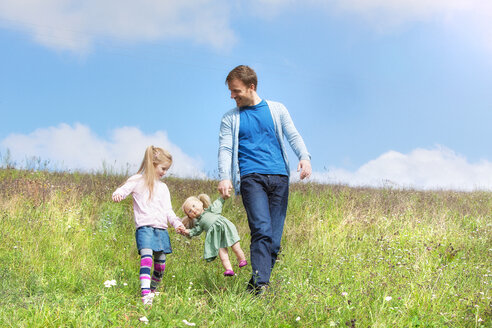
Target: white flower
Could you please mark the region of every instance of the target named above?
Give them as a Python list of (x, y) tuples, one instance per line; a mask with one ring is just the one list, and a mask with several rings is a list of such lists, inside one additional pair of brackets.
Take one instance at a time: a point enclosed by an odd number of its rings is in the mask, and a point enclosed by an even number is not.
[(302, 319), (298, 316), (296, 319), (296, 321), (300, 321)]
[(106, 288), (110, 288), (112, 286), (116, 286), (116, 280), (106, 280), (104, 283), (104, 284)]
[(392, 297), (390, 296), (388, 296), (384, 298), (386, 299), (384, 300), (388, 301), (392, 300)]
[(341, 295), (344, 296), (348, 296), (348, 293), (346, 292), (342, 292)]
[(332, 327), (336, 326), (336, 323), (334, 321), (330, 321), (330, 326)]
[(124, 287), (125, 286), (129, 285), (127, 283), (123, 283)]
[(145, 317), (142, 317), (139, 319), (140, 321), (146, 323), (144, 324), (148, 324), (149, 320), (144, 316)]
[(197, 324), (189, 322), (185, 319), (183, 319), (182, 322), (186, 325), (190, 326), (194, 326)]

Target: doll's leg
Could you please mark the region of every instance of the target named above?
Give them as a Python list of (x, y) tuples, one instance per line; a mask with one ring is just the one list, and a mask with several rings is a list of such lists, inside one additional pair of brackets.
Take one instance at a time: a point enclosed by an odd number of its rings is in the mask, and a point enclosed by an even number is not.
[(232, 250), (236, 256), (240, 266), (245, 266), (240, 264), (242, 263), (245, 263), (246, 259), (246, 256), (244, 256), (244, 253), (239, 242), (238, 242), (231, 246)]
[(162, 252), (156, 252), (154, 255), (154, 269), (151, 282), (151, 286), (150, 287), (152, 292), (154, 292), (157, 288), (162, 279), (163, 274), (165, 269), (166, 254)]
[(226, 272), (231, 271), (232, 271), (232, 267), (229, 258), (227, 248), (219, 248), (219, 257), (221, 260), (222, 264), (226, 271)]

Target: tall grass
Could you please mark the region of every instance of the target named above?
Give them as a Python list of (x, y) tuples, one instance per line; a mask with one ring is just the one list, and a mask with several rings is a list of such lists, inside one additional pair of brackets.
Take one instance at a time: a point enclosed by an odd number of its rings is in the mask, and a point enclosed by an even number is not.
[[(134, 327), (146, 325), (139, 318), (147, 317), (149, 327), (185, 327), (187, 322), (204, 327), (492, 327), (492, 280), (492, 193), (355, 188), (335, 185), (297, 184), (292, 185), (281, 255), (273, 273), (270, 290), (263, 297), (254, 297), (245, 292), (250, 266), (237, 270), (234, 278), (223, 278), (220, 262), (207, 263), (201, 259), (203, 247), (201, 238), (187, 239), (170, 231), (173, 253), (168, 256), (166, 270), (161, 287), (152, 307), (144, 307), (139, 299), (138, 256), (135, 246), (131, 199), (112, 204), (109, 196), (126, 177), (105, 174), (55, 173), (0, 169), (0, 292), (0, 327)], [(190, 180), (167, 178), (166, 182), (171, 190), (173, 205), (178, 215), (184, 214), (177, 210), (186, 197), (204, 192), (216, 197), (216, 181)], [(223, 214), (236, 224), (247, 256), (250, 236), (245, 213), (239, 196), (226, 201)], [(115, 279), (117, 286), (105, 287), (104, 281)]]

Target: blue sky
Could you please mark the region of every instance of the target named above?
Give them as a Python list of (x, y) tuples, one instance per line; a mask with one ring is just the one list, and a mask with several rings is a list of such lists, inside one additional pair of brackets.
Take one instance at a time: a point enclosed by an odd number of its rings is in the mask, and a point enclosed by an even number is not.
[[(148, 143), (171, 150), (175, 158), (172, 174), (185, 177), (216, 177), (218, 132), (221, 115), (234, 106), (224, 81), (228, 72), (241, 63), (255, 68), (259, 77), (258, 93), (262, 98), (280, 101), (286, 105), (312, 156), (313, 181), (357, 185), (388, 185), (419, 188), (492, 189), (492, 3), (487, 0), (366, 0), (284, 0), (252, 0), (248, 1), (202, 0), (181, 1), (177, 4), (154, 0), (141, 2), (106, 0), (77, 1), (31, 0), (28, 5), (14, 0), (0, 0), (0, 152), (4, 159), (8, 149), (13, 160), (26, 167), (33, 156), (49, 161), (52, 167), (71, 170), (100, 170), (104, 165), (135, 170)], [(298, 164), (295, 156), (290, 152), (291, 170)]]

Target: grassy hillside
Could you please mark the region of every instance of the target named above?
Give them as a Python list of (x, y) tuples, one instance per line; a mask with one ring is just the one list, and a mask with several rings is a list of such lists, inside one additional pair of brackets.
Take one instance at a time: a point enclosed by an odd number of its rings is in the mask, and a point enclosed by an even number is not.
[[(256, 298), (245, 292), (251, 266), (240, 269), (234, 278), (224, 278), (219, 261), (207, 263), (202, 260), (202, 238), (189, 240), (170, 231), (173, 253), (169, 255), (162, 285), (152, 307), (144, 307), (139, 299), (138, 256), (135, 246), (131, 199), (112, 204), (110, 197), (114, 189), (126, 179), (121, 176), (36, 172), (0, 169), (0, 293), (0, 327), (185, 327), (192, 323), (200, 327), (492, 327), (492, 192), (461, 193), (448, 191), (425, 192), (408, 190), (352, 188), (330, 185), (304, 184), (292, 185), (281, 256), (273, 272), (271, 289), (264, 297)], [(176, 212), (181, 216), (180, 205), (187, 196), (205, 192), (216, 198), (216, 182), (166, 178)], [(226, 201), (223, 214), (237, 225), (243, 247), (249, 259), (249, 229), (240, 197)], [(106, 280), (116, 280), (116, 286), (105, 287)], [(139, 320), (146, 316), (148, 325)]]

